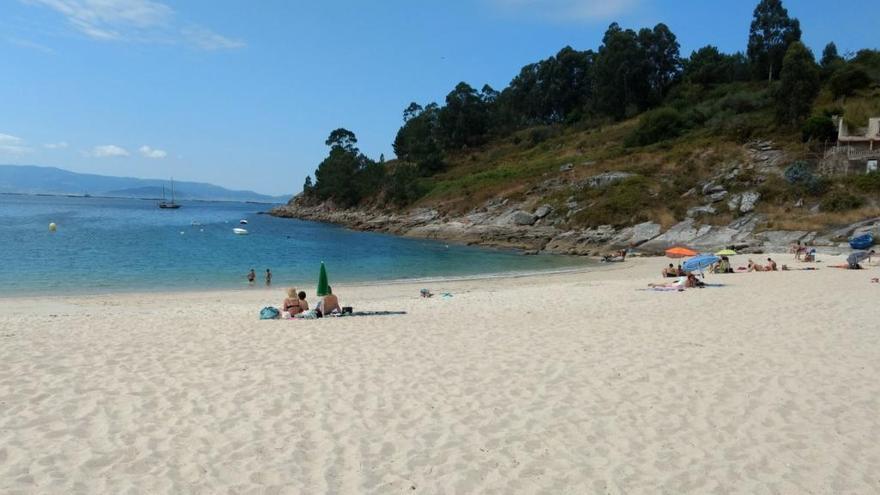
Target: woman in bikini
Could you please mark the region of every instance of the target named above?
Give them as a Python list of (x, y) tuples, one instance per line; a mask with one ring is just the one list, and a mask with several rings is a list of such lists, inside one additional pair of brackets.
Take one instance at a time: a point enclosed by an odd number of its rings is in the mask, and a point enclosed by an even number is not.
[(298, 297), (297, 288), (289, 288), (287, 291), (287, 296), (282, 304), (283, 312), (287, 312), (291, 317), (308, 309), (308, 305)]

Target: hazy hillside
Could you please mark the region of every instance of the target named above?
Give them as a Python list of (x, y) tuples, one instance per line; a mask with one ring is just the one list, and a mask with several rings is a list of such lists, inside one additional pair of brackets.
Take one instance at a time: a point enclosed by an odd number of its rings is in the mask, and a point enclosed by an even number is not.
[[(140, 198), (161, 198), (163, 185), (170, 192), (170, 182), (165, 180), (107, 176), (77, 173), (53, 167), (8, 165), (0, 165), (0, 193), (51, 194), (90, 194), (94, 196), (106, 196)], [(248, 191), (231, 190), (211, 184), (192, 182), (174, 182), (176, 198), (183, 199), (266, 202), (275, 203), (286, 201), (287, 196), (270, 196)]]

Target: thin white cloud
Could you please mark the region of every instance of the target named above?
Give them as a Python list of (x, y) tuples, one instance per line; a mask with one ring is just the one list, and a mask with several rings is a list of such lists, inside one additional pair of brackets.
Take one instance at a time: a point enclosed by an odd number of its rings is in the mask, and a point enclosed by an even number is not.
[(47, 46), (26, 39), (10, 37), (11, 38), (6, 38), (8, 42), (18, 46), (42, 52), (48, 54), (56, 54), (55, 50)]
[(629, 13), (639, 8), (642, 0), (489, 0), (494, 6), (510, 13), (540, 17), (556, 21), (588, 22), (609, 20), (615, 16)]
[(163, 150), (159, 149), (152, 148), (149, 146), (145, 145), (139, 148), (139, 152), (144, 156), (148, 158), (157, 159), (162, 159), (167, 156), (167, 152)]
[(49, 149), (55, 150), (56, 149), (64, 149), (68, 147), (69, 146), (67, 142), (65, 141), (59, 141), (61, 142), (53, 143), (47, 143), (43, 145), (44, 148)]
[(32, 148), (28, 147), (23, 139), (12, 135), (0, 133), (0, 153), (15, 155), (19, 155), (29, 153), (33, 151)]
[(171, 7), (161, 2), (150, 0), (20, 0), (25, 3), (49, 8), (64, 16), (73, 28), (93, 39), (101, 41), (118, 41), (186, 44), (199, 49), (206, 50), (235, 49), (247, 46), (244, 41), (233, 39), (214, 32), (206, 27), (180, 21)]
[(245, 47), (247, 44), (240, 40), (228, 38), (203, 27), (199, 26), (192, 26), (181, 30), (182, 34), (190, 43), (204, 50), (236, 49)]
[(125, 157), (131, 155), (126, 149), (119, 146), (110, 144), (111, 145), (99, 145), (94, 147), (88, 155), (94, 157), (100, 158), (109, 157)]

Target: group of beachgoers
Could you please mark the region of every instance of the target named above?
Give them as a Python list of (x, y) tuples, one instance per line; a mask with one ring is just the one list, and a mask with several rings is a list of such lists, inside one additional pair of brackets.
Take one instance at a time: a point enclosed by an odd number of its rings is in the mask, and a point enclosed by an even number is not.
[[(669, 263), (660, 273), (665, 278), (675, 278), (675, 281), (669, 282), (648, 284), (649, 287), (658, 290), (683, 290), (689, 288), (699, 288), (707, 286), (694, 274), (684, 270), (681, 264)], [(718, 274), (741, 272), (762, 272), (787, 271), (791, 269), (786, 265), (779, 266), (776, 261), (768, 256), (766, 264), (757, 263), (750, 258), (746, 267), (739, 266), (735, 271), (727, 256), (721, 256), (717, 262), (706, 270), (711, 273)], [(870, 262), (875, 250), (868, 251), (856, 251), (848, 256), (846, 264), (833, 266), (836, 268), (862, 269), (861, 263), (866, 260)], [(803, 246), (799, 243), (790, 250), (795, 256), (795, 261), (808, 262), (816, 262), (816, 249)], [(815, 268), (800, 268), (800, 270), (815, 270)]]
[(287, 297), (283, 301), (281, 306), (282, 308), (281, 317), (285, 319), (296, 318), (303, 318), (307, 319), (318, 318), (328, 315), (340, 314), (344, 311), (340, 305), (338, 297), (332, 293), (332, 287), (328, 287), (328, 294), (320, 298), (313, 309), (311, 310), (304, 291), (299, 291), (295, 288), (288, 288), (286, 292)]

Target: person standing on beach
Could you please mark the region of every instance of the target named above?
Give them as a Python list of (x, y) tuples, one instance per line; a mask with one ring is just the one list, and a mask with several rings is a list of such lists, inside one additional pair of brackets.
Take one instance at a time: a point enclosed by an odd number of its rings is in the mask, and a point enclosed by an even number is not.
[(251, 269), (248, 274), (247, 277), (248, 282), (250, 286), (253, 286), (255, 282), (255, 270)]
[(267, 268), (266, 270), (266, 274), (265, 278), (266, 282), (266, 287), (271, 286), (272, 276), (271, 270)]

